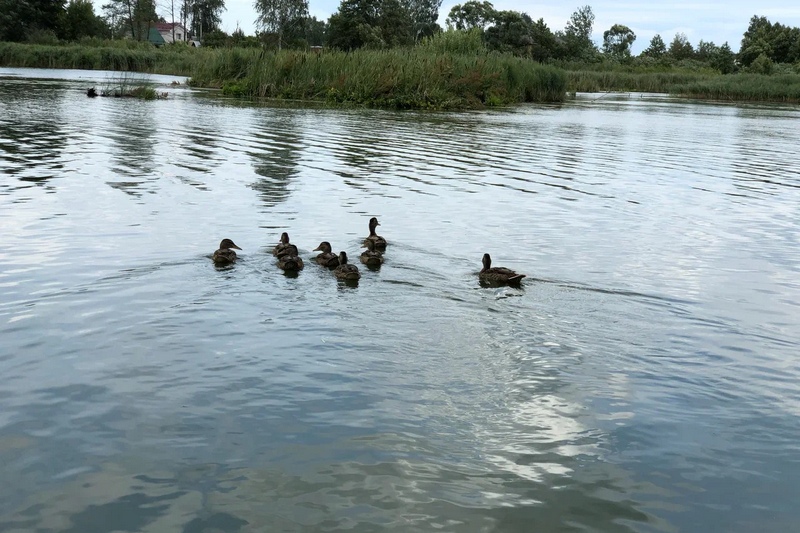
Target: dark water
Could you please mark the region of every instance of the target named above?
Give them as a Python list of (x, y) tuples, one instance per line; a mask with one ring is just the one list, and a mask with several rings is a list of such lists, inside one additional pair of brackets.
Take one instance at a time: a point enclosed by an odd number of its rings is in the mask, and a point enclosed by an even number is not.
[[(0, 532), (69, 532), (452, 531), (664, 531), (787, 532), (800, 528), (800, 362), (800, 251), (800, 111), (791, 107), (711, 105), (658, 98), (585, 96), (564, 105), (451, 115), (255, 106), (180, 87), (165, 87), (167, 100), (87, 99), (82, 91), (112, 74), (0, 69), (0, 517)], [(343, 286), (311, 261), (296, 279), (278, 271), (268, 250), (286, 230), (308, 259), (321, 239), (355, 257), (373, 214), (390, 244), (381, 270), (365, 270), (357, 287)], [(529, 275), (522, 289), (480, 287), (476, 277), (482, 254)], [(208, 256), (226, 236), (244, 248), (235, 267), (216, 270)]]

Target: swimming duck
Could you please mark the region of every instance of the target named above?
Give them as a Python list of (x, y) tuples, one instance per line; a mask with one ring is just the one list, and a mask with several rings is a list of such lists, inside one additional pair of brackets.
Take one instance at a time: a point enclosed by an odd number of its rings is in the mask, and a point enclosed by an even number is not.
[(370, 235), (363, 242), (372, 241), (375, 245), (375, 249), (379, 251), (384, 251), (387, 245), (387, 242), (385, 238), (376, 234), (375, 228), (380, 225), (376, 217), (372, 217), (369, 222)]
[(315, 259), (318, 264), (330, 268), (336, 268), (339, 264), (339, 260), (337, 256), (332, 253), (332, 247), (328, 241), (322, 241), (318, 247), (312, 251), (321, 251), (322, 253), (318, 254)]
[(279, 257), (288, 254), (293, 253), (297, 256), (297, 248), (292, 244), (290, 244), (289, 237), (287, 232), (283, 232), (280, 238), (280, 242), (274, 247), (273, 251), (273, 255)]
[(518, 284), (527, 276), (523, 274), (519, 274), (512, 270), (504, 267), (491, 267), (491, 258), (489, 254), (485, 253), (482, 260), (483, 264), (483, 269), (480, 271), (479, 276), (480, 281), (485, 282)]
[(222, 265), (232, 263), (237, 259), (237, 255), (233, 249), (242, 250), (231, 240), (226, 238), (222, 240), (219, 246), (219, 249), (214, 252), (213, 257), (214, 263)]
[(341, 251), (339, 255), (339, 266), (334, 270), (334, 274), (337, 279), (354, 281), (360, 279), (360, 273), (357, 267), (354, 265), (347, 263), (347, 256), (345, 251)]
[(368, 248), (360, 255), (360, 259), (362, 263), (370, 267), (376, 267), (380, 266), (383, 262), (383, 258), (382, 253), (376, 250), (374, 241), (367, 239), (364, 244)]
[(287, 253), (278, 257), (278, 267), (283, 270), (287, 272), (293, 272), (298, 271), (303, 269), (304, 265), (302, 259), (295, 253)]

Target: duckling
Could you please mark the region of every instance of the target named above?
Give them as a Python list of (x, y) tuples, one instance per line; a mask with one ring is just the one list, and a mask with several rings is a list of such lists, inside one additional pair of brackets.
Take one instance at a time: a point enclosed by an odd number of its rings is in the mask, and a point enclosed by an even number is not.
[(383, 262), (383, 258), (382, 253), (376, 250), (374, 241), (367, 239), (364, 244), (367, 248), (360, 256), (360, 259), (362, 263), (370, 267), (379, 267)]
[(303, 269), (304, 265), (302, 259), (295, 253), (287, 253), (278, 257), (278, 267), (283, 270), (287, 272), (295, 272)]
[(273, 255), (279, 257), (288, 253), (294, 252), (296, 256), (297, 249), (295, 246), (290, 244), (289, 237), (287, 232), (283, 232), (280, 238), (280, 242), (274, 247), (273, 251)]
[(214, 252), (213, 257), (214, 262), (219, 265), (223, 265), (233, 263), (237, 258), (237, 256), (233, 249), (242, 250), (231, 240), (226, 238), (222, 240), (219, 246), (219, 249)]
[(347, 256), (345, 251), (341, 251), (339, 255), (339, 266), (334, 270), (334, 274), (337, 279), (353, 281), (360, 279), (360, 273), (357, 267), (354, 265), (347, 263)]
[(385, 238), (376, 234), (375, 228), (380, 225), (376, 217), (372, 217), (369, 222), (370, 235), (363, 242), (372, 241), (375, 245), (375, 249), (379, 251), (384, 251), (387, 245), (387, 242)]
[(483, 264), (483, 268), (478, 275), (481, 282), (499, 283), (518, 284), (527, 276), (523, 274), (519, 274), (512, 270), (504, 267), (491, 267), (491, 258), (489, 254), (485, 253), (482, 260)]
[(337, 256), (332, 253), (332, 247), (328, 241), (322, 241), (318, 247), (312, 251), (321, 251), (322, 253), (318, 254), (315, 259), (318, 264), (330, 268), (336, 268), (339, 264), (339, 260)]

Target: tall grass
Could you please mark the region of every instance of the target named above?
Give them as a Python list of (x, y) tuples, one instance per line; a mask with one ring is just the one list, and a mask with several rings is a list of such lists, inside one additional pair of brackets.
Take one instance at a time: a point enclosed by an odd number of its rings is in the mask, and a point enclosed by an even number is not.
[(739, 101), (766, 101), (800, 103), (800, 74), (763, 75), (755, 74), (737, 74), (717, 77), (685, 84), (673, 88), (672, 93), (689, 97)]
[(589, 92), (622, 91), (667, 93), (673, 91), (678, 87), (703, 81), (718, 77), (707, 73), (689, 72), (656, 72), (640, 73), (617, 71), (580, 70), (566, 72), (568, 91)]
[(0, 65), (16, 67), (45, 68), (63, 68), (130, 71), (184, 75), (190, 75), (197, 63), (201, 63), (209, 50), (195, 49), (184, 46), (173, 46), (156, 48), (146, 43), (136, 43), (132, 41), (112, 41), (136, 44), (103, 46), (107, 41), (89, 41), (80, 44), (62, 45), (42, 45), (0, 42)]
[(192, 77), (192, 83), (199, 86), (221, 86), (226, 93), (245, 96), (297, 99), (319, 99), (340, 103), (401, 109), (458, 109), (526, 102), (561, 101), (565, 95), (566, 81), (562, 71), (519, 58), (485, 52), (468, 54), (432, 51), (428, 46), (414, 48), (381, 50), (359, 50), (349, 53), (332, 51), (319, 54), (289, 51), (279, 53), (247, 50), (220, 50), (207, 62), (197, 68)]

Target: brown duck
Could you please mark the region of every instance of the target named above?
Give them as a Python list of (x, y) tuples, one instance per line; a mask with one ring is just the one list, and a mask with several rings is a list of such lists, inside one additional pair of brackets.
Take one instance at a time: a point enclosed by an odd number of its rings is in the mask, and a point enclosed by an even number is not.
[(479, 279), (483, 282), (497, 283), (518, 284), (527, 276), (523, 274), (519, 274), (512, 270), (504, 267), (491, 267), (491, 256), (486, 252), (483, 256), (483, 268), (479, 274)]
[(372, 217), (369, 222), (370, 233), (364, 242), (366, 246), (366, 241), (371, 241), (375, 244), (375, 249), (379, 251), (384, 251), (387, 245), (387, 242), (385, 238), (376, 234), (376, 227), (380, 225), (376, 217)]
[(283, 232), (280, 238), (280, 242), (275, 246), (273, 250), (273, 254), (277, 257), (293, 253), (297, 256), (297, 247), (290, 243), (288, 233)]
[(341, 251), (339, 255), (339, 266), (334, 270), (334, 274), (337, 279), (341, 280), (354, 281), (360, 279), (360, 273), (357, 266), (347, 263), (347, 256), (345, 251)]
[(233, 263), (237, 259), (237, 255), (234, 250), (235, 249), (242, 250), (232, 240), (227, 238), (222, 240), (219, 246), (219, 249), (214, 252), (213, 256), (213, 260), (216, 264), (221, 265)]
[(339, 257), (332, 253), (332, 247), (328, 241), (322, 241), (318, 247), (312, 251), (320, 251), (322, 252), (315, 257), (315, 261), (320, 265), (330, 268), (336, 268), (339, 264)]
[(364, 245), (368, 248), (359, 256), (362, 263), (370, 267), (379, 267), (384, 261), (382, 253), (375, 249), (376, 245), (372, 240), (366, 239)]

